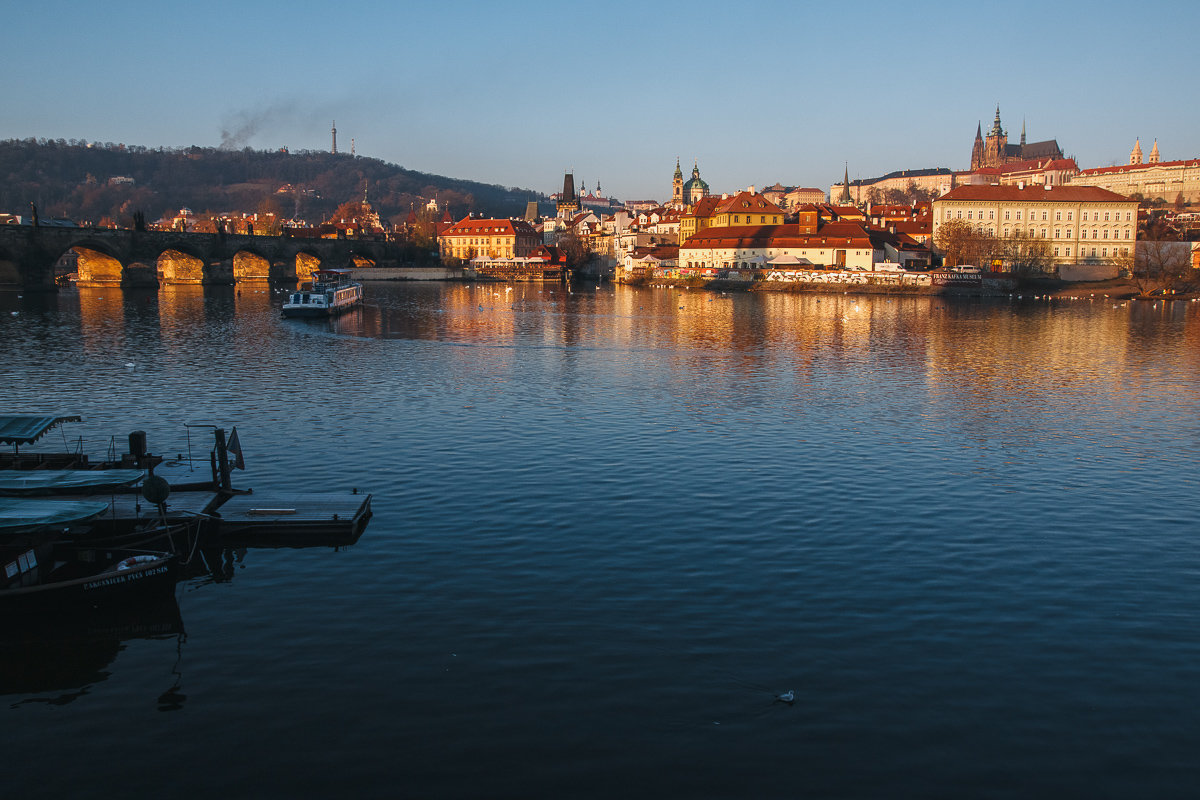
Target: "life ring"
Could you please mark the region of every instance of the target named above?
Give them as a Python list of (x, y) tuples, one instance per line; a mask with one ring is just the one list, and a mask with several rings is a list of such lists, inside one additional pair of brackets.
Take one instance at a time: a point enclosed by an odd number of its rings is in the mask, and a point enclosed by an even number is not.
[(131, 569), (141, 564), (149, 563), (157, 560), (157, 556), (147, 555), (141, 555), (127, 558), (118, 563), (117, 570), (126, 570)]

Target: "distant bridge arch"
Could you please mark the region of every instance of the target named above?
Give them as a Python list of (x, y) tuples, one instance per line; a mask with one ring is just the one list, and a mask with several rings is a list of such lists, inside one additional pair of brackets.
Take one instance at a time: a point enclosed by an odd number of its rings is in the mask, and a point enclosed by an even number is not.
[(382, 267), (399, 266), (404, 249), (394, 242), (351, 239), (314, 239), (290, 237), (84, 228), (64, 228), (21, 225), (0, 225), (0, 283), (31, 289), (55, 289), (54, 264), (69, 251), (79, 254), (79, 280), (82, 285), (137, 285), (156, 282), (217, 284), (268, 278), (279, 281), (308, 280), (314, 270), (323, 267), (335, 268), (369, 264)]

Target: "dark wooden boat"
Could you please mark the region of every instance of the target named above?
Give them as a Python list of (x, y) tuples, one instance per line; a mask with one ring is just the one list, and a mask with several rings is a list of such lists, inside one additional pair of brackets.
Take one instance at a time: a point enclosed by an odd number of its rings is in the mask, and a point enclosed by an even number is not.
[(56, 539), (53, 530), (39, 534), (26, 534), (14, 537), (0, 544), (0, 607), (5, 613), (32, 610), (42, 611), (71, 607), (91, 607), (140, 602), (150, 597), (172, 594), (178, 576), (174, 554), (128, 548), (109, 548)]
[[(79, 533), (104, 504), (57, 501), (40, 501), (10, 516), (7, 523), (0, 525), (0, 610), (15, 613), (72, 607), (92, 607), (140, 600), (153, 595), (172, 592), (177, 578), (175, 558), (172, 552), (129, 546), (119, 546), (66, 538)], [(35, 512), (39, 506), (46, 507), (40, 520)], [(153, 531), (145, 531), (146, 541), (154, 540)]]

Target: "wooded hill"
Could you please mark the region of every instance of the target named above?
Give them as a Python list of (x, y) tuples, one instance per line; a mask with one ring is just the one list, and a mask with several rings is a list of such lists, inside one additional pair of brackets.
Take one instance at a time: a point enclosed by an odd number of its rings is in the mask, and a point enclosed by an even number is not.
[(186, 207), (198, 215), (238, 212), (268, 212), (314, 224), (324, 221), (342, 202), (362, 199), (364, 191), (382, 219), (403, 223), (411, 207), (419, 208), (433, 197), (458, 220), (470, 211), (503, 218), (524, 213), (526, 201), (545, 198), (529, 190), (497, 186), (417, 172), (371, 158), (311, 151), (283, 151), (225, 150), (195, 147), (171, 149), (79, 141), (26, 139), (0, 141), (0, 213), (29, 215), (31, 202), (36, 204), (40, 218), (66, 218), (80, 222), (100, 223), (105, 219), (131, 227), (134, 213), (141, 210), (151, 222)]

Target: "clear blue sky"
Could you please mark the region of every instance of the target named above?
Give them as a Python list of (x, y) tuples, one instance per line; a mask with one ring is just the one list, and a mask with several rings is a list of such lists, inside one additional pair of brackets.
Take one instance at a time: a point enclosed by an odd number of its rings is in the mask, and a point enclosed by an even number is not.
[(677, 156), (688, 173), (695, 160), (715, 193), (774, 183), (824, 187), (841, 178), (847, 160), (852, 178), (926, 167), (966, 168), (977, 121), (989, 127), (997, 102), (1014, 143), (1025, 119), (1030, 142), (1053, 137), (1083, 168), (1124, 162), (1136, 136), (1147, 154), (1156, 136), (1165, 160), (1200, 156), (1200, 112), (1194, 84), (1200, 3), (1056, 2), (959, 3), (643, 2), (370, 2), (363, 0), (279, 3), (4, 2), (0, 35), (0, 138), (77, 138), (154, 146), (219, 146), (225, 140), (255, 148), (327, 149), (332, 119), (337, 119), (339, 149), (356, 152), (422, 171), (553, 193), (566, 171), (620, 199), (667, 199)]

